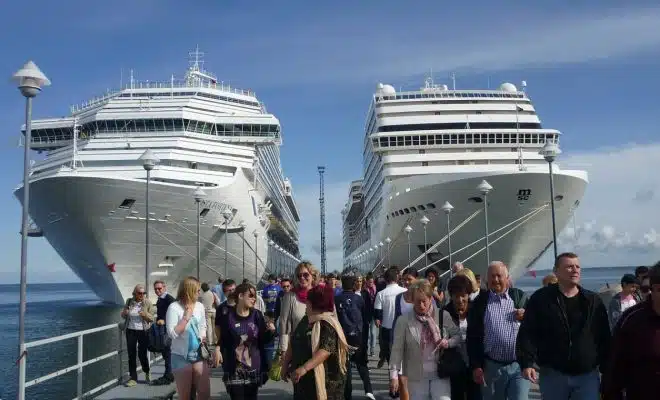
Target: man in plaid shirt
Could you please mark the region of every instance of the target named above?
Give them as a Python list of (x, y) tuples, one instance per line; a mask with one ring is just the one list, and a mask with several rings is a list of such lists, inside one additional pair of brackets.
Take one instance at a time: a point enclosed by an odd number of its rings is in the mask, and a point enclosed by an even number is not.
[(527, 400), (531, 383), (527, 380), (523, 379), (520, 366), (516, 360), (516, 339), (520, 325), (523, 318), (526, 299), (525, 293), (519, 289), (510, 287), (508, 269), (504, 262), (496, 261), (489, 264), (487, 277), (489, 290), (482, 290), (479, 296), (475, 299), (468, 315), (467, 340), (467, 348), (474, 381), (482, 387), (482, 396), (484, 400)]

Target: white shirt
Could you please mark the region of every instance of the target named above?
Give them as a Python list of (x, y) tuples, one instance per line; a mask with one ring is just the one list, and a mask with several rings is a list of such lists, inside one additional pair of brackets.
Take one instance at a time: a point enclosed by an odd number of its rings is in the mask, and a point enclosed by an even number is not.
[(382, 310), (382, 317), (381, 326), (387, 329), (392, 329), (393, 322), (395, 315), (395, 301), (398, 294), (406, 291), (406, 289), (395, 283), (391, 283), (383, 290), (377, 293), (375, 298), (374, 309), (378, 310)]
[(142, 310), (142, 302), (136, 302), (134, 301), (131, 308), (129, 309), (128, 316), (128, 320), (127, 329), (141, 331), (145, 330), (145, 326), (146, 322), (144, 320), (139, 314)]
[[(166, 326), (168, 334), (172, 339), (171, 349), (172, 353), (184, 357), (186, 357), (188, 353), (188, 329), (186, 328), (181, 334), (177, 334), (174, 330), (175, 327), (183, 318), (185, 311), (181, 304), (177, 301), (171, 304), (168, 308), (166, 316)], [(191, 320), (187, 323), (190, 324), (193, 318), (197, 320), (199, 334), (200, 338), (205, 338), (207, 326), (206, 322), (204, 306), (199, 302), (196, 301)]]

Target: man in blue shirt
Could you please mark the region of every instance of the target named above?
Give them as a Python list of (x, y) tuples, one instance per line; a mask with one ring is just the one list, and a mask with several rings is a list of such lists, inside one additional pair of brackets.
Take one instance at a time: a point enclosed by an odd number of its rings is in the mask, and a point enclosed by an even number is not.
[(266, 311), (274, 314), (276, 307), (277, 299), (279, 295), (282, 290), (279, 284), (277, 284), (275, 275), (272, 274), (268, 276), (268, 285), (262, 289), (262, 297), (265, 303)]
[(226, 296), (224, 295), (223, 288), (223, 284), (224, 280), (222, 276), (218, 276), (218, 284), (214, 286), (211, 290), (218, 298), (220, 303), (226, 301)]

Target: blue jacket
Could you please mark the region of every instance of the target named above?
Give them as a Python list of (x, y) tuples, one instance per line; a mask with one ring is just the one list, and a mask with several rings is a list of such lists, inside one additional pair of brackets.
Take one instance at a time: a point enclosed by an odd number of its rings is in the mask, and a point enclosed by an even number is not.
[(262, 293), (262, 298), (265, 304), (266, 310), (270, 312), (275, 313), (277, 300), (279, 294), (282, 290), (278, 284), (270, 284), (263, 288)]
[(338, 319), (346, 336), (361, 336), (363, 325), (364, 301), (360, 295), (352, 291), (344, 291), (335, 297), (335, 306), (337, 311)]

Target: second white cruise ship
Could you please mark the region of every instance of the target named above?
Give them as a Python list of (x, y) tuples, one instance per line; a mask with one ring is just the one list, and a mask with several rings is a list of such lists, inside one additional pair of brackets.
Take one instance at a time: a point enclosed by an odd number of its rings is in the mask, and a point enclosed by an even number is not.
[[(487, 263), (484, 197), (477, 187), (485, 180), (492, 188), (487, 194), (489, 261), (501, 260), (508, 264), (513, 277), (520, 276), (552, 243), (549, 173), (548, 164), (539, 152), (547, 141), (559, 143), (560, 131), (543, 127), (529, 96), (511, 83), (504, 83), (496, 90), (457, 90), (436, 84), (429, 78), (422, 89), (411, 91), (396, 91), (392, 85), (379, 84), (370, 104), (363, 140), (363, 177), (351, 184), (348, 201), (343, 210), (344, 264), (367, 271), (388, 265), (413, 266), (420, 271), (431, 266), (445, 272), (452, 261), (463, 261), (477, 273), (485, 273)], [(564, 170), (553, 164), (557, 232), (564, 227), (582, 198), (588, 183), (587, 172), (578, 170)], [(444, 207), (448, 201), (449, 225)]]
[[(33, 236), (43, 235), (74, 272), (104, 301), (123, 304), (135, 285), (145, 281), (145, 227), (149, 218), (151, 280), (162, 279), (173, 288), (183, 277), (197, 274), (198, 226), (199, 222), (200, 279), (215, 282), (219, 274), (239, 281), (245, 277), (253, 281), (261, 278), (266, 269), (275, 272), (290, 270), (298, 260), (298, 213), (290, 181), (283, 176), (280, 162), (281, 130), (279, 120), (268, 112), (252, 91), (231, 87), (203, 69), (202, 53), (197, 50), (191, 54), (190, 66), (182, 80), (136, 82), (132, 75), (127, 86), (72, 108), (69, 117), (34, 120), (30, 148), (46, 155), (31, 168), (29, 214), (34, 224), (31, 230)], [(149, 178), (149, 216), (146, 211), (147, 175), (142, 160), (147, 149), (158, 161)], [(200, 187), (204, 195), (198, 204), (193, 193)], [(14, 193), (22, 201), (22, 186)]]

